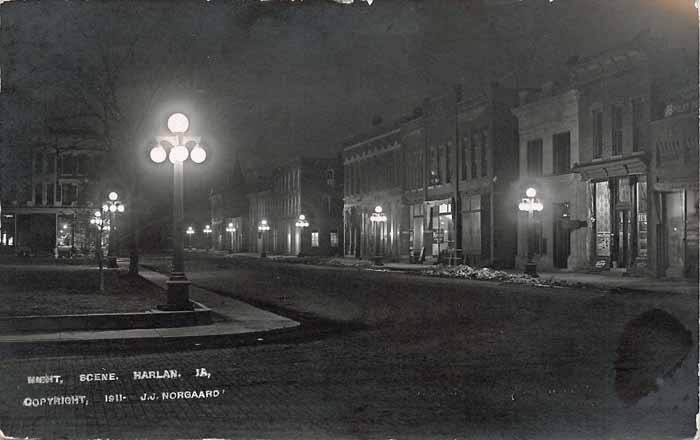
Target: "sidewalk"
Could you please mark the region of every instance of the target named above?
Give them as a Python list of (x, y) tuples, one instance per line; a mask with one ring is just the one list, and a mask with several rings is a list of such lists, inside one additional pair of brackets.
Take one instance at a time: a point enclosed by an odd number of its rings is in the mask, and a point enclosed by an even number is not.
[[(182, 338), (199, 338), (229, 336), (248, 336), (271, 332), (278, 332), (297, 328), (300, 324), (293, 320), (257, 308), (243, 302), (192, 286), (190, 295), (191, 299), (211, 309), (213, 313), (220, 315), (223, 319), (208, 325), (180, 327), (99, 331), (68, 331), (53, 333), (43, 333), (0, 335), (0, 343), (35, 343), (91, 341), (120, 342), (144, 342), (159, 343), (172, 341)], [(140, 268), (139, 275), (162, 288), (166, 287), (167, 276), (146, 269)]]

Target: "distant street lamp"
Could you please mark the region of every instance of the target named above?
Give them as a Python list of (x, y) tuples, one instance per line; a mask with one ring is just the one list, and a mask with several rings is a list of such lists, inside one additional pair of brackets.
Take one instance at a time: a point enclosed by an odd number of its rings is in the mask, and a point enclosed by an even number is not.
[(109, 219), (110, 231), (108, 240), (108, 267), (113, 268), (117, 268), (118, 241), (117, 230), (116, 226), (117, 214), (125, 212), (125, 205), (118, 200), (118, 194), (115, 192), (110, 192), (108, 196), (109, 200), (104, 204), (102, 206), (102, 211), (109, 214)]
[(270, 227), (266, 219), (262, 219), (258, 227), (259, 234), (261, 235), (261, 257), (266, 257), (265, 244), (265, 233), (270, 230)]
[(188, 226), (188, 228), (186, 231), (186, 233), (188, 237), (188, 246), (191, 250), (192, 245), (191, 244), (191, 237), (195, 232), (192, 226)]
[(534, 188), (531, 187), (526, 190), (526, 196), (528, 197), (522, 199), (518, 206), (520, 211), (524, 211), (528, 213), (528, 244), (527, 248), (528, 258), (526, 265), (525, 273), (533, 277), (538, 277), (536, 267), (536, 263), (534, 259), (534, 242), (535, 238), (534, 223), (534, 213), (535, 211), (539, 212), (543, 210), (543, 205), (540, 200), (535, 197), (538, 194)]
[(301, 228), (300, 233), (300, 240), (299, 251), (298, 256), (301, 257), (303, 253), (302, 248), (302, 247), (304, 228), (306, 228), (310, 225), (304, 214), (300, 214), (295, 224), (297, 228)]
[(380, 248), (380, 233), (382, 225), (387, 221), (387, 216), (383, 212), (383, 208), (379, 205), (374, 208), (374, 211), (370, 217), (370, 221), (371, 221), (375, 228), (376, 233), (375, 256), (374, 258), (377, 265), (381, 265), (381, 259), (383, 253)]
[(106, 225), (106, 221), (102, 217), (101, 211), (95, 211), (92, 217), (89, 222), (97, 228), (96, 245), (96, 256), (98, 261), (99, 271), (99, 286), (100, 292), (104, 292), (104, 276), (103, 269), (102, 238), (102, 234), (104, 229)]
[(236, 228), (234, 227), (233, 223), (228, 223), (226, 230), (230, 235), (231, 240), (230, 251), (233, 252), (234, 246), (234, 233), (236, 232)]
[(203, 230), (203, 232), (207, 238), (207, 250), (208, 250), (212, 247), (211, 244), (211, 238), (212, 230), (210, 226), (210, 225), (207, 224)]
[(184, 271), (184, 234), (183, 228), (184, 218), (183, 195), (183, 171), (184, 163), (188, 158), (198, 164), (203, 162), (206, 158), (206, 152), (200, 144), (200, 137), (184, 137), (189, 128), (189, 119), (182, 113), (175, 113), (169, 116), (167, 123), (168, 128), (174, 136), (158, 138), (159, 143), (150, 150), (150, 159), (156, 163), (163, 163), (167, 157), (173, 165), (174, 194), (173, 213), (173, 242), (174, 248), (172, 270), (168, 281), (167, 304), (158, 307), (163, 310), (191, 310), (193, 307), (189, 299), (189, 290), (191, 283), (187, 278)]

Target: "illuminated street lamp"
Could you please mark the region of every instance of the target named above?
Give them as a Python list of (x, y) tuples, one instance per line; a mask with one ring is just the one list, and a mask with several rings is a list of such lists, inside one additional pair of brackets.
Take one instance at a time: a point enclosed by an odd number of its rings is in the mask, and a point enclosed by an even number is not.
[(226, 232), (230, 233), (231, 241), (230, 251), (233, 252), (234, 244), (234, 233), (236, 232), (236, 228), (234, 227), (233, 223), (228, 223), (227, 227), (226, 228)]
[(535, 211), (539, 212), (543, 210), (543, 205), (540, 200), (536, 198), (537, 193), (534, 188), (531, 187), (526, 190), (526, 196), (528, 197), (522, 199), (518, 206), (519, 210), (528, 213), (528, 244), (527, 249), (528, 259), (526, 266), (525, 273), (533, 277), (538, 277), (536, 267), (536, 263), (534, 260), (534, 242), (535, 238), (534, 229), (534, 213)]
[(189, 130), (189, 119), (182, 113), (174, 113), (167, 119), (167, 127), (174, 136), (158, 137), (158, 144), (151, 149), (150, 154), (151, 160), (156, 163), (163, 163), (167, 157), (173, 165), (174, 194), (173, 213), (173, 240), (174, 248), (172, 270), (167, 284), (168, 288), (167, 294), (168, 298), (167, 304), (158, 307), (163, 310), (189, 310), (193, 308), (189, 298), (189, 290), (191, 283), (187, 278), (184, 271), (184, 235), (183, 227), (184, 219), (183, 196), (183, 171), (184, 163), (188, 158), (193, 162), (198, 164), (206, 161), (206, 152), (200, 144), (200, 137), (186, 137), (185, 133)]
[(113, 268), (117, 268), (118, 241), (118, 237), (116, 231), (116, 227), (117, 213), (121, 213), (125, 212), (125, 205), (118, 200), (119, 195), (115, 192), (109, 192), (108, 199), (102, 206), (102, 211), (109, 214), (110, 233), (108, 240), (108, 267)]
[[(309, 227), (309, 223), (304, 214), (300, 214), (295, 224), (297, 228), (301, 228), (300, 235), (300, 241), (304, 241), (302, 240), (304, 229), (305, 228)], [(298, 256), (301, 257), (302, 255), (302, 248), (301, 243), (300, 243)]]
[(208, 249), (211, 248), (211, 236), (212, 230), (210, 226), (210, 225), (207, 224), (203, 230), (203, 232), (207, 238), (207, 241)]
[(265, 246), (265, 233), (270, 230), (270, 227), (266, 219), (262, 219), (259, 225), (258, 224), (258, 229), (261, 239), (261, 257), (266, 257)]
[(99, 286), (100, 292), (104, 292), (104, 280), (103, 265), (102, 242), (102, 233), (105, 228), (106, 224), (106, 220), (102, 217), (102, 213), (99, 211), (95, 211), (92, 217), (89, 222), (97, 228), (96, 245), (96, 256), (98, 261), (99, 269)]
[(374, 226), (376, 233), (375, 256), (375, 263), (378, 265), (382, 265), (381, 261), (382, 253), (380, 249), (380, 233), (382, 225), (387, 221), (387, 216), (383, 212), (383, 208), (379, 205), (374, 208), (374, 211), (370, 217), (370, 220)]
[(191, 250), (191, 237), (195, 232), (192, 226), (188, 226), (188, 228), (186, 231), (186, 233), (188, 237), (188, 246)]

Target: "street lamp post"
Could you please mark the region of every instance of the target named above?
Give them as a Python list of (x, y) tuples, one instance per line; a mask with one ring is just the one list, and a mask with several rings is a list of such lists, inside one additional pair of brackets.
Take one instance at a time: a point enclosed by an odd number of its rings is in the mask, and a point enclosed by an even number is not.
[(258, 230), (261, 236), (261, 252), (260, 256), (264, 258), (265, 256), (266, 258), (265, 243), (265, 233), (270, 230), (270, 227), (266, 219), (262, 219), (258, 227)]
[(380, 231), (381, 225), (387, 221), (387, 216), (383, 212), (383, 208), (379, 205), (374, 208), (374, 211), (370, 217), (370, 220), (374, 226), (376, 231), (375, 251), (375, 255), (374, 259), (376, 265), (380, 265), (383, 263), (381, 261), (383, 254), (380, 250)]
[(192, 226), (188, 226), (188, 228), (186, 231), (186, 233), (188, 237), (188, 246), (191, 250), (192, 246), (192, 236), (195, 232)]
[(193, 308), (189, 300), (189, 290), (191, 283), (187, 278), (184, 269), (184, 233), (183, 228), (184, 218), (183, 195), (183, 173), (184, 163), (188, 158), (198, 165), (206, 160), (206, 152), (199, 142), (199, 138), (187, 138), (183, 135), (189, 130), (189, 120), (183, 113), (174, 113), (168, 118), (167, 125), (169, 130), (175, 136), (160, 138), (157, 146), (151, 148), (150, 155), (151, 160), (156, 163), (163, 163), (167, 158), (173, 165), (174, 196), (173, 201), (173, 242), (174, 248), (171, 273), (167, 285), (167, 304), (158, 307), (162, 310), (189, 310)]
[(116, 230), (116, 223), (117, 213), (121, 213), (125, 212), (125, 206), (122, 202), (118, 200), (118, 194), (115, 192), (110, 192), (108, 196), (108, 200), (102, 207), (102, 211), (109, 214), (109, 219), (110, 231), (108, 240), (108, 267), (113, 268), (117, 268), (118, 238)]
[(103, 266), (102, 243), (102, 236), (103, 230), (105, 226), (105, 222), (100, 211), (95, 211), (92, 217), (89, 222), (97, 228), (96, 247), (96, 255), (98, 260), (99, 272), (99, 288), (100, 292), (104, 292), (104, 277)]
[(230, 235), (230, 252), (232, 253), (234, 249), (234, 233), (236, 232), (236, 228), (234, 227), (233, 223), (228, 223), (226, 230)]
[(212, 248), (211, 237), (212, 231), (211, 226), (207, 224), (203, 230), (203, 232), (207, 238), (206, 241), (207, 250), (209, 250)]
[(300, 233), (299, 253), (298, 254), (299, 257), (303, 256), (302, 244), (303, 242), (303, 232), (305, 227), (306, 229), (309, 225), (309, 223), (304, 214), (300, 214), (297, 221), (295, 222), (296, 227), (301, 228)]
[(534, 241), (535, 237), (534, 224), (534, 213), (535, 211), (539, 212), (543, 210), (543, 205), (540, 200), (536, 198), (537, 193), (534, 188), (531, 187), (526, 190), (526, 196), (528, 197), (522, 199), (518, 206), (520, 211), (524, 211), (528, 213), (528, 235), (527, 256), (528, 260), (526, 264), (525, 273), (533, 277), (538, 277), (536, 267), (536, 263), (534, 259)]

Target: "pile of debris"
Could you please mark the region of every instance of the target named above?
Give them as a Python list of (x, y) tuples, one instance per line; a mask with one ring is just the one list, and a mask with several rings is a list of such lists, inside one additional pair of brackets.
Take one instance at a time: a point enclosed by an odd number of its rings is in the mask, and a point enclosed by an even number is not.
[(449, 266), (439, 265), (432, 268), (426, 269), (421, 272), (423, 275), (453, 278), (459, 278), (519, 284), (525, 284), (538, 287), (575, 287), (579, 288), (588, 287), (592, 287), (579, 282), (570, 282), (563, 280), (556, 280), (552, 278), (537, 278), (524, 274), (517, 274), (489, 268), (476, 268), (466, 265)]

